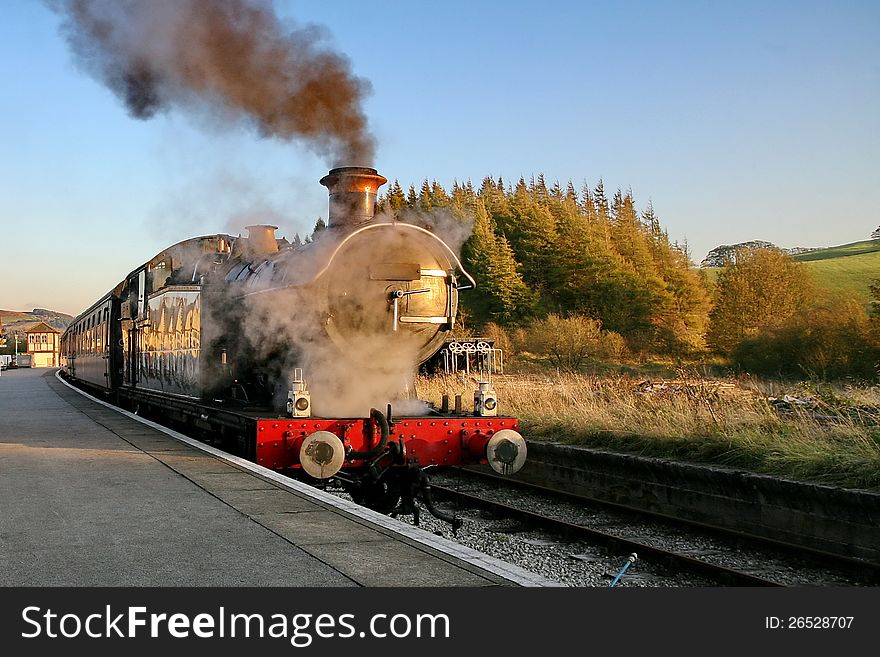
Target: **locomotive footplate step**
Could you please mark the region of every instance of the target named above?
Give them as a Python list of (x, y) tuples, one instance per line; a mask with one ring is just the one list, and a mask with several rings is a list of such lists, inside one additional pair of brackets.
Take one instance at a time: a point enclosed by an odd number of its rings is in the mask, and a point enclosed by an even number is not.
[(55, 378), (54, 371), (22, 369), (0, 379), (0, 501), (0, 563), (0, 585), (153, 586), (475, 586), (544, 584), (479, 559), (469, 561), (463, 551), (431, 544), (412, 535), (413, 527), (397, 532), (390, 521), (370, 519), (319, 497), (274, 479), (279, 477), (255, 466), (239, 466), (90, 399)]

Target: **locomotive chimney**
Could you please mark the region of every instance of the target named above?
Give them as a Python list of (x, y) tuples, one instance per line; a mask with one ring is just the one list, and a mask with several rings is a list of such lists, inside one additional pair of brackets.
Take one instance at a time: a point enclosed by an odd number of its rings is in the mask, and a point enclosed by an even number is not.
[(342, 167), (333, 169), (319, 181), (329, 189), (329, 207), (328, 228), (353, 228), (371, 222), (375, 213), (375, 204), (379, 187), (387, 182), (387, 179), (377, 173), (375, 169), (364, 167)]
[(244, 227), (248, 230), (247, 245), (247, 250), (249, 254), (253, 256), (270, 254), (278, 251), (278, 247), (274, 231), (279, 227), (271, 225), (253, 225)]

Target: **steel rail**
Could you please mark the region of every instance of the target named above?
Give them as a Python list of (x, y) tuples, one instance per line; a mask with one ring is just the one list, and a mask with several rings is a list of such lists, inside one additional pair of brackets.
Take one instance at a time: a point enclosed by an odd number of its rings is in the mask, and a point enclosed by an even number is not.
[(477, 507), (507, 517), (511, 517), (528, 525), (540, 527), (561, 535), (600, 544), (611, 550), (618, 549), (622, 552), (637, 552), (641, 561), (652, 557), (652, 562), (684, 569), (707, 575), (729, 585), (760, 587), (776, 587), (785, 585), (776, 581), (751, 573), (733, 569), (676, 552), (667, 550), (642, 542), (562, 520), (436, 484), (431, 482), (431, 491), (439, 496), (466, 506)]
[(556, 495), (578, 503), (587, 503), (620, 512), (649, 517), (662, 522), (699, 529), (709, 534), (724, 536), (739, 541), (772, 548), (803, 558), (807, 558), (848, 571), (864, 582), (873, 585), (880, 584), (880, 564), (856, 558), (831, 553), (806, 546), (776, 540), (682, 518), (670, 516), (654, 511), (643, 510), (638, 508), (523, 481), (496, 475), (471, 468), (454, 468), (456, 475), (477, 480), (489, 481), (546, 495)]

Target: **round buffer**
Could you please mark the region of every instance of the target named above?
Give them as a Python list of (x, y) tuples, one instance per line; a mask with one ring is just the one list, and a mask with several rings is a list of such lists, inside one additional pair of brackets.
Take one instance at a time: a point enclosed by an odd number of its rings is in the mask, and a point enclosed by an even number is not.
[(508, 429), (503, 429), (493, 434), (486, 446), (486, 456), (489, 464), (498, 474), (509, 475), (514, 474), (522, 468), (526, 460), (527, 454), (526, 442), (518, 432)]
[(333, 433), (326, 431), (317, 431), (306, 437), (302, 444), (300, 451), (300, 462), (303, 468), (310, 476), (320, 479), (328, 478), (334, 475), (340, 470), (345, 458), (345, 451), (342, 441)]

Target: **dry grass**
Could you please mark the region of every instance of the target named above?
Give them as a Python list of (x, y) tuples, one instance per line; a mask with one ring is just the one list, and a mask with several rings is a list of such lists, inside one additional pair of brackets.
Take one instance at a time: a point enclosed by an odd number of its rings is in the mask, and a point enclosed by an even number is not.
[[(776, 475), (858, 488), (880, 489), (880, 388), (866, 388), (784, 389), (781, 384), (751, 380), (721, 381), (683, 376), (674, 381), (646, 384), (640, 379), (627, 376), (603, 377), (556, 373), (541, 375), (506, 375), (493, 380), (502, 413), (519, 416), (524, 437), (599, 447), (654, 456), (723, 464)], [(439, 405), (442, 394), (463, 394), (466, 406), (475, 386), (474, 381), (452, 376), (419, 379), (418, 396)], [(787, 393), (810, 401), (803, 405), (773, 404), (773, 397), (780, 399)]]

